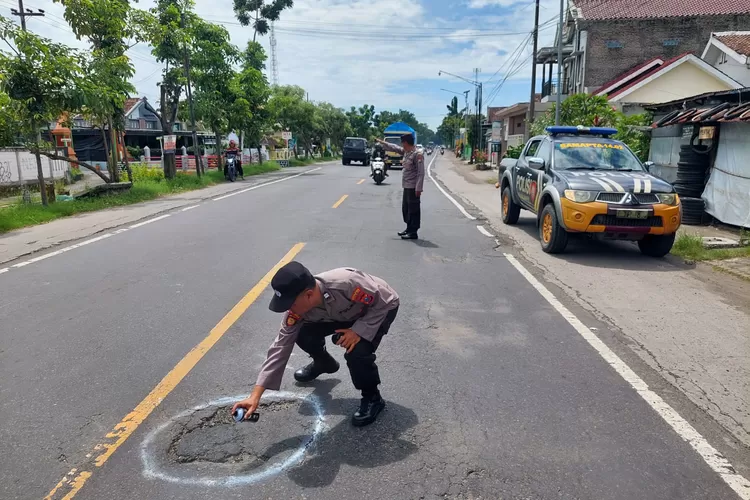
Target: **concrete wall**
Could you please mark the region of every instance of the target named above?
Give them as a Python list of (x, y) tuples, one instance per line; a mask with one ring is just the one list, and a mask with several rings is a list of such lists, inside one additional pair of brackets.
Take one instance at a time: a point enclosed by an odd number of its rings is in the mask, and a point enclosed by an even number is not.
[(628, 102), (653, 104), (666, 102), (714, 91), (731, 90), (733, 87), (689, 61), (687, 61), (661, 75), (657, 78), (634, 91), (621, 97), (617, 96), (614, 99)]
[[(27, 150), (12, 148), (7, 149), (0, 149), (0, 184), (14, 184), (37, 180), (37, 168), (36, 157)], [(46, 179), (59, 179), (63, 177), (70, 167), (69, 163), (61, 160), (51, 160), (45, 157), (41, 158), (43, 172)]]
[[(588, 30), (585, 60), (585, 88), (595, 88), (653, 57), (675, 57), (683, 53), (692, 52), (700, 56), (709, 40), (712, 32), (746, 30), (750, 28), (750, 15), (735, 15), (731, 16), (711, 16), (687, 18), (636, 20), (589, 21), (583, 20), (578, 21), (578, 30)], [(622, 44), (622, 48), (607, 48), (607, 41), (615, 41)], [(676, 41), (676, 45), (670, 45), (669, 41)]]

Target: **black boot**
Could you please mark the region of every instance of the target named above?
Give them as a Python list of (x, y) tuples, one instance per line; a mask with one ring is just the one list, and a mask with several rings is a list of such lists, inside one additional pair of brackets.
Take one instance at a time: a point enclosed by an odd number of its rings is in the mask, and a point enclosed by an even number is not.
[(361, 427), (366, 426), (374, 422), (379, 414), (385, 407), (385, 402), (379, 394), (375, 396), (363, 396), (359, 408), (352, 418), (352, 424), (357, 427)]
[(294, 374), (295, 381), (304, 382), (309, 382), (315, 379), (320, 375), (325, 373), (330, 374), (337, 372), (340, 366), (338, 362), (327, 353), (326, 359), (313, 360), (313, 362), (297, 370)]
[(405, 240), (414, 240), (418, 239), (418, 236), (416, 232), (408, 232), (401, 235), (401, 238)]
[(408, 230), (403, 230), (405, 231), (398, 232), (397, 235), (402, 237), (408, 234)]

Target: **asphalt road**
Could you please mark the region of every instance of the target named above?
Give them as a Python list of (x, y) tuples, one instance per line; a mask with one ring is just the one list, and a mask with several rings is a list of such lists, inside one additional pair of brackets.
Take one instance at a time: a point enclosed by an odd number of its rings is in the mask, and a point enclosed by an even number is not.
[[(400, 241), (400, 171), (392, 172), (386, 185), (375, 186), (361, 166), (327, 165), (317, 171), (200, 206), (0, 275), (0, 444), (0, 498), (42, 498), (75, 467), (54, 498), (73, 491), (79, 499), (257, 498), (362, 499), (471, 498), (712, 499), (737, 498), (736, 494), (510, 263), (493, 238), (485, 236), (428, 180), (425, 185), (421, 241)], [(342, 371), (300, 388), (288, 372), (282, 387), (291, 400), (268, 407), (257, 424), (232, 424), (212, 410), (248, 393), (281, 318), (267, 309), (270, 292), (257, 284), (291, 249), (314, 272), (342, 266), (359, 267), (388, 281), (401, 295), (400, 314), (378, 352), (387, 410), (374, 426), (354, 429), (348, 421), (358, 402), (338, 349), (328, 347), (342, 362)], [(120, 436), (126, 437), (101, 464), (95, 461)], [(289, 364), (293, 370), (308, 362), (298, 349)], [(210, 350), (190, 351), (212, 333)], [(140, 404), (161, 381), (151, 405)], [(192, 409), (227, 398), (197, 415)], [(129, 423), (106, 437), (127, 414)], [(240, 301), (238, 313), (224, 317)]]

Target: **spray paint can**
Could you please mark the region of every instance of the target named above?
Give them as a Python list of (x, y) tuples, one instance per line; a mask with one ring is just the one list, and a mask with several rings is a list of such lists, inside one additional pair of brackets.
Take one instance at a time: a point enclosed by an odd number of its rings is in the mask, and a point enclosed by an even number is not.
[[(246, 410), (243, 408), (238, 408), (233, 414), (234, 421), (238, 423), (244, 420)], [(250, 415), (251, 416), (247, 419), (252, 422), (257, 422), (259, 419), (259, 413), (255, 412)]]

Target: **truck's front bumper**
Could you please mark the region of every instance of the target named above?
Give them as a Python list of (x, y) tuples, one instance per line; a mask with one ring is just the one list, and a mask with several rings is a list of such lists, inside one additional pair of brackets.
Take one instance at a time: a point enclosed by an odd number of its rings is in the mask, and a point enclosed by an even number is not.
[[(679, 227), (681, 218), (680, 205), (675, 206), (662, 204), (634, 207), (614, 205), (600, 202), (582, 203), (576, 203), (564, 198), (561, 200), (562, 216), (562, 224), (568, 232), (597, 233), (606, 233), (612, 238), (632, 238), (641, 235), (665, 235), (675, 233)], [(621, 210), (648, 210), (647, 218), (631, 218), (618, 216)]]

